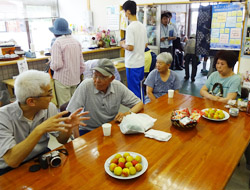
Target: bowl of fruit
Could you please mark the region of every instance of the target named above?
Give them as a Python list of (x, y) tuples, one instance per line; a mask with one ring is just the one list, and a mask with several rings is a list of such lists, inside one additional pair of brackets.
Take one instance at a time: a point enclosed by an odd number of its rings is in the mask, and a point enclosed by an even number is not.
[(200, 118), (202, 114), (201, 110), (193, 109), (190, 114), (188, 107), (184, 109), (178, 110), (173, 111), (171, 117), (171, 121), (173, 126), (178, 129), (181, 130), (187, 130), (195, 128), (198, 123)]
[(130, 179), (135, 178), (140, 176), (146, 171), (148, 167), (148, 163), (146, 158), (142, 155), (138, 153), (132, 152), (118, 152), (107, 159), (104, 165), (104, 166), (106, 173), (112, 177), (119, 179)]
[(227, 120), (230, 116), (226, 111), (220, 109), (214, 108), (205, 108), (207, 109), (203, 109), (202, 111), (204, 114), (202, 116), (207, 119), (209, 120), (216, 121), (223, 121)]

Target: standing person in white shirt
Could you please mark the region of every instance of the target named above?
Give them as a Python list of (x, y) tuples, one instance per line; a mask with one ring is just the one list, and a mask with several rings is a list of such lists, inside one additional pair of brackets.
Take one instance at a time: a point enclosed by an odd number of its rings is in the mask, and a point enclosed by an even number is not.
[(51, 63), (50, 67), (54, 72), (53, 78), (55, 81), (55, 88), (58, 104), (60, 106), (69, 101), (73, 94), (77, 86), (80, 82), (80, 76), (84, 70), (84, 62), (82, 52), (81, 44), (75, 39), (71, 35), (71, 31), (68, 27), (68, 23), (64, 18), (59, 18), (54, 21), (54, 26), (49, 28), (52, 33), (57, 37), (52, 47), (51, 52)]
[(172, 41), (176, 39), (176, 31), (173, 26), (174, 25), (169, 24), (170, 20), (169, 15), (167, 13), (163, 13), (161, 16), (161, 22), (160, 37), (161, 35), (160, 42), (160, 53), (165, 52), (169, 52), (173, 57), (173, 45)]
[(145, 26), (140, 22), (137, 20), (136, 15), (136, 3), (133, 1), (126, 1), (123, 5), (123, 9), (125, 12), (126, 17), (127, 17), (130, 22), (130, 23), (126, 30), (126, 35), (125, 40), (121, 41), (120, 44), (125, 50), (125, 63), (127, 79), (128, 87), (136, 96), (143, 100), (144, 96), (142, 86), (142, 81), (144, 77), (144, 69), (145, 61), (144, 52), (145, 48), (147, 45), (147, 34)]

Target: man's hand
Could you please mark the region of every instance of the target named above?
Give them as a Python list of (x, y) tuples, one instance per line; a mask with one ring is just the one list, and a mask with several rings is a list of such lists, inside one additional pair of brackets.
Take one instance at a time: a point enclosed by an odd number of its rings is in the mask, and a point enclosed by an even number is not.
[(123, 47), (124, 47), (125, 43), (125, 40), (121, 40), (123, 41), (120, 41), (120, 46)]
[(68, 111), (63, 111), (49, 118), (45, 121), (36, 127), (35, 130), (38, 130), (40, 134), (41, 135), (47, 132), (55, 131), (68, 132), (68, 128), (69, 130), (72, 126), (72, 124), (63, 123), (65, 122), (70, 119), (67, 117), (64, 118), (62, 117), (63, 115), (68, 113)]
[(84, 108), (80, 108), (77, 110), (68, 117), (68, 120), (65, 121), (65, 123), (73, 125), (71, 126), (74, 127), (81, 125), (82, 126), (86, 126), (86, 124), (80, 121), (87, 120), (91, 119), (89, 118), (91, 117), (81, 117), (90, 113), (88, 111), (80, 113), (83, 109)]
[(116, 116), (114, 120), (117, 122), (121, 122), (126, 115), (131, 114), (128, 112), (123, 113), (119, 112)]
[(167, 38), (163, 37), (159, 40), (162, 42), (166, 40), (165, 39)]

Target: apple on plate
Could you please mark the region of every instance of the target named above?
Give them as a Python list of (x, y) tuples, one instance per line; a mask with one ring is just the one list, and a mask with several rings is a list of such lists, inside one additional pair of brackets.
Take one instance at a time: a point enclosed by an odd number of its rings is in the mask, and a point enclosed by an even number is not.
[(118, 168), (117, 166), (114, 170), (114, 174), (118, 176), (120, 176), (122, 172), (122, 168), (118, 166)]
[(114, 172), (114, 170), (117, 166), (117, 164), (113, 163), (111, 163), (109, 167), (110, 171)]
[(126, 168), (128, 168), (132, 166), (133, 166), (132, 162), (126, 162), (125, 165)]
[(126, 167), (125, 166), (125, 163), (123, 162), (119, 162), (118, 165), (119, 166), (122, 168)]
[(127, 156), (126, 159), (127, 162), (130, 162), (135, 159), (131, 156)]
[(118, 163), (122, 162), (125, 163), (126, 162), (125, 158), (121, 157), (120, 159), (119, 157)]
[(138, 172), (142, 170), (142, 165), (139, 163), (135, 165), (136, 171)]
[(129, 175), (129, 169), (128, 168), (124, 168), (122, 171), (122, 176), (124, 177), (128, 177)]
[(133, 175), (137, 173), (135, 172), (137, 172), (135, 167), (131, 166), (133, 167), (129, 167), (129, 171), (130, 175)]
[(113, 163), (118, 164), (118, 159), (117, 158), (113, 158), (110, 163)]
[(137, 160), (133, 160), (131, 163), (133, 164), (134, 167), (138, 162)]

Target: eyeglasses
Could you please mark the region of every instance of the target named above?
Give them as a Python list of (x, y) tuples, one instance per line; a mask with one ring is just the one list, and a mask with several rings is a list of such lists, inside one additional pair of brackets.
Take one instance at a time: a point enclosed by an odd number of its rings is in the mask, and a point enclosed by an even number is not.
[(28, 97), (31, 98), (38, 98), (47, 97), (51, 97), (49, 98), (53, 97), (53, 94), (51, 93), (47, 95), (36, 96)]
[(35, 98), (48, 97), (53, 97), (53, 94), (48, 94), (50, 95), (38, 96), (32, 97), (30, 98)]

